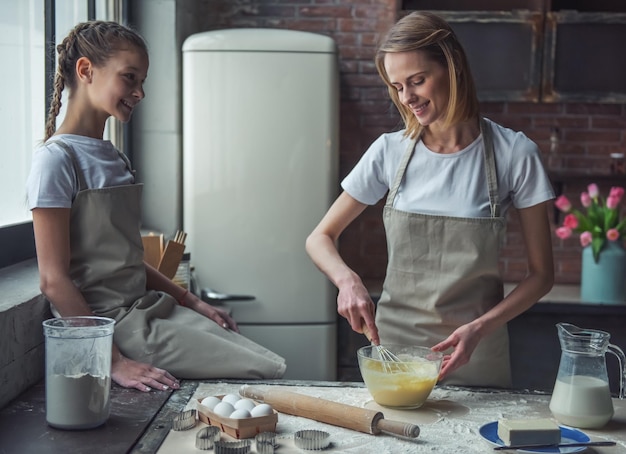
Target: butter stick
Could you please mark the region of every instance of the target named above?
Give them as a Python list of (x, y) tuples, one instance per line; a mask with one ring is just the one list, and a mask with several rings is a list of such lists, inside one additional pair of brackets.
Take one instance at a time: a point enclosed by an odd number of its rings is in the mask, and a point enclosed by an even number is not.
[(561, 440), (561, 433), (559, 427), (553, 420), (546, 418), (540, 419), (502, 419), (498, 421), (498, 428), (497, 432), (498, 436), (507, 446), (514, 445), (551, 444), (558, 444)]

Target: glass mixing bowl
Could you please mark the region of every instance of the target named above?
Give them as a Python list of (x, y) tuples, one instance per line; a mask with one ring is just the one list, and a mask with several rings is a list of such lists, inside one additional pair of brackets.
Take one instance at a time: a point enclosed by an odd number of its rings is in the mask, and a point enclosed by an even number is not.
[(437, 382), (443, 358), (443, 354), (424, 347), (390, 344), (383, 347), (396, 356), (402, 362), (383, 361), (379, 347), (371, 345), (360, 348), (357, 352), (358, 363), (361, 374), (367, 388), (376, 403), (386, 407), (409, 409), (417, 408), (423, 405), (431, 393)]

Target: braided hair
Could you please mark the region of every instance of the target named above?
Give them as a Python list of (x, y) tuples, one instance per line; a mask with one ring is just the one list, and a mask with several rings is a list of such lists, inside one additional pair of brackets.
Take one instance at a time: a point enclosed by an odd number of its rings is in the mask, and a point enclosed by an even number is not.
[(131, 46), (148, 54), (147, 46), (144, 40), (137, 32), (126, 26), (112, 21), (88, 21), (77, 24), (56, 48), (58, 55), (58, 62), (54, 80), (54, 89), (45, 127), (44, 141), (50, 138), (56, 130), (56, 120), (61, 108), (61, 101), (63, 89), (67, 86), (70, 91), (76, 87), (76, 75), (75, 71), (76, 63), (81, 57), (87, 57), (94, 66), (103, 66), (110, 57), (117, 51)]

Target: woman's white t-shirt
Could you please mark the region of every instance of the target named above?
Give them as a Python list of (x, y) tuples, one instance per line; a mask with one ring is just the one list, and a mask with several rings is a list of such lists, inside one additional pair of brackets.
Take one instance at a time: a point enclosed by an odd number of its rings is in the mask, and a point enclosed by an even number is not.
[[(490, 207), (483, 152), (482, 134), (465, 149), (449, 154), (432, 153), (420, 140), (409, 163), (394, 203), (395, 208), (403, 211), (460, 217), (490, 217)], [(487, 125), (492, 131), (501, 210), (503, 216), (511, 205), (517, 208), (526, 208), (554, 198), (554, 191), (543, 166), (538, 146), (522, 133), (501, 126), (487, 119)], [(402, 159), (412, 140), (403, 135), (405, 130), (381, 135), (369, 148), (354, 168), (341, 183), (343, 189), (360, 203), (375, 205), (389, 190), (394, 180)]]
[(28, 209), (41, 208), (70, 208), (79, 188), (71, 158), (60, 145), (54, 142), (60, 140), (72, 147), (79, 167), (82, 171), (88, 189), (94, 189), (135, 183), (135, 177), (118, 151), (110, 141), (69, 134), (59, 134), (51, 138), (34, 152), (31, 169), (27, 182)]

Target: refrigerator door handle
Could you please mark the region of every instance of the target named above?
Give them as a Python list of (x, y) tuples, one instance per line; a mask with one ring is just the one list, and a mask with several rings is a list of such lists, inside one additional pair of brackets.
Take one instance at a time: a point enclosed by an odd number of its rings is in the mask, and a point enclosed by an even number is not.
[(209, 288), (205, 288), (201, 290), (201, 299), (209, 304), (218, 302), (229, 301), (245, 301), (254, 300), (257, 298), (252, 295), (248, 295), (226, 294), (218, 292)]

